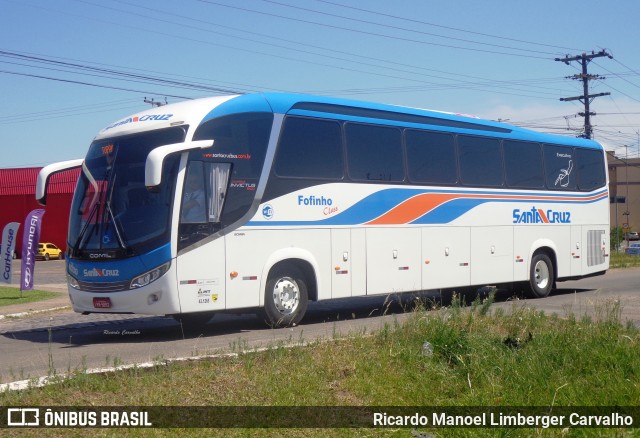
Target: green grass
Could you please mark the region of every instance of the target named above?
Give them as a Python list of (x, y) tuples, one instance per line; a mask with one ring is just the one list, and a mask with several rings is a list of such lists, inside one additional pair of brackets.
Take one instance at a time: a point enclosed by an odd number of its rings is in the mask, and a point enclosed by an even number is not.
[(47, 300), (59, 296), (60, 294), (55, 292), (41, 291), (37, 290), (21, 291), (17, 288), (9, 287), (0, 287), (0, 307), (5, 306)]
[(636, 267), (640, 266), (640, 256), (636, 256), (628, 255), (623, 252), (619, 252), (611, 251), (610, 264), (610, 268), (621, 268)]
[[(594, 317), (571, 315), (561, 318), (515, 304), (508, 312), (493, 308), (490, 300), (467, 307), (458, 305), (434, 311), (416, 310), (404, 324), (392, 322), (373, 334), (357, 334), (347, 339), (330, 339), (300, 346), (300, 339), (294, 339), (292, 347), (275, 346), (265, 351), (190, 363), (172, 362), (149, 369), (137, 369), (101, 375), (78, 374), (74, 378), (41, 388), (0, 394), (0, 405), (151, 406), (555, 406), (634, 406), (640, 399), (640, 331), (631, 325), (620, 325), (620, 304), (613, 302), (596, 304)], [(244, 436), (416, 436), (411, 429), (280, 429), (252, 430), (244, 429), (212, 430), (187, 429), (180, 432), (189, 436), (233, 435)], [(435, 429), (419, 428), (437, 436), (637, 436), (637, 431), (580, 429)], [(133, 430), (126, 433), (136, 436), (172, 435), (172, 431)], [(104, 429), (86, 435), (117, 436), (117, 429)], [(422, 351), (425, 340), (433, 346), (433, 355), (425, 356)]]

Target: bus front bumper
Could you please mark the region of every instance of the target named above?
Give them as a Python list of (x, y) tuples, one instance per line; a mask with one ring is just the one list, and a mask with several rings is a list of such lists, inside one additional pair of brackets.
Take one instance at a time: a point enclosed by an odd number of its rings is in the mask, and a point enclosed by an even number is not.
[(138, 288), (114, 292), (91, 292), (78, 289), (68, 285), (69, 296), (74, 311), (82, 314), (95, 313), (126, 313), (156, 315), (163, 315), (180, 313), (180, 305), (177, 290), (177, 284), (175, 268), (175, 264), (172, 264), (168, 271), (162, 276), (148, 285)]

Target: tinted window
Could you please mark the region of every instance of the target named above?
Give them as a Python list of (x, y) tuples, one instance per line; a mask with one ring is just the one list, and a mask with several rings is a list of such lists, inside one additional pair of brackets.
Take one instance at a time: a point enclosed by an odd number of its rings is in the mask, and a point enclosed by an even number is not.
[(213, 119), (200, 126), (194, 135), (194, 140), (209, 139), (214, 139), (214, 144), (212, 148), (194, 151), (190, 155), (190, 160), (218, 163), (231, 163), (231, 170), (226, 198), (222, 215), (222, 225), (226, 226), (241, 218), (250, 209), (256, 191), (263, 166), (273, 119), (272, 113), (243, 113)]
[(285, 122), (284, 129), (276, 157), (275, 172), (278, 176), (295, 177), (341, 179), (343, 175), (343, 160), (340, 124), (336, 122), (312, 119), (288, 117)]
[(540, 145), (537, 143), (533, 143), (514, 141), (504, 141), (503, 145), (507, 185), (511, 187), (536, 189), (544, 187), (544, 182), (542, 156)]
[(169, 156), (163, 165), (162, 182), (158, 191), (148, 191), (145, 186), (145, 162), (149, 153), (157, 147), (184, 141), (185, 131), (182, 126), (166, 129), (149, 131), (132, 135), (96, 141), (91, 145), (84, 163), (73, 198), (70, 217), (68, 243), (76, 251), (90, 250), (118, 250), (123, 254), (130, 250), (144, 252), (168, 242), (171, 231), (171, 220), (175, 181), (179, 156)]
[(502, 164), (499, 141), (495, 139), (484, 138), (482, 137), (458, 136), (458, 147), (461, 179), (464, 185), (495, 186), (501, 186), (503, 182), (502, 171)]
[(580, 190), (587, 191), (601, 187), (605, 185), (606, 179), (602, 152), (597, 150), (581, 149), (576, 149), (578, 168), (578, 186)]
[(544, 145), (544, 161), (547, 187), (550, 189), (565, 190), (575, 190), (576, 186), (576, 181), (575, 160), (573, 148), (560, 146), (548, 145)]
[(346, 125), (346, 132), (349, 174), (352, 179), (368, 181), (404, 181), (401, 141), (401, 131), (395, 128), (350, 123)]
[(455, 184), (457, 180), (457, 176), (455, 156), (454, 140), (452, 135), (440, 133), (423, 131), (407, 130), (405, 136), (409, 177), (410, 181), (421, 183), (450, 184)]

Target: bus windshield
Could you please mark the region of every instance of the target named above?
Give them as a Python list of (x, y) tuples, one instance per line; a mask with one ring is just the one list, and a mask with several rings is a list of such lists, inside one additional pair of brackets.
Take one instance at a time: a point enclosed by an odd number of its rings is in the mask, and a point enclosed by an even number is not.
[[(146, 189), (144, 182), (144, 171), (146, 159), (150, 151), (159, 146), (184, 141), (185, 134), (183, 129), (177, 127), (164, 130), (149, 132), (121, 138), (96, 141), (91, 145), (83, 166), (72, 204), (69, 226), (69, 245), (77, 258), (99, 251), (108, 254), (108, 258), (131, 256), (159, 246), (170, 241), (170, 221), (173, 202), (174, 184), (163, 184), (159, 191), (151, 192)], [(165, 164), (163, 172), (167, 173), (167, 181), (174, 179), (177, 172), (177, 157), (171, 157)]]

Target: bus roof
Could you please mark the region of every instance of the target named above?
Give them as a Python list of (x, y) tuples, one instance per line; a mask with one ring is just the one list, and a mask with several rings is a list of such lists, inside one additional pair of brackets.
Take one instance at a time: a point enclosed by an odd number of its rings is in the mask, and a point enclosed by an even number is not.
[(158, 107), (129, 116), (110, 125), (101, 130), (96, 139), (167, 127), (182, 124), (197, 126), (211, 119), (235, 113), (258, 112), (268, 112), (339, 119), (358, 122), (384, 124), (459, 133), (471, 134), (538, 142), (603, 149), (597, 142), (575, 137), (547, 134), (498, 122), (473, 117), (466, 115), (392, 105), (323, 96), (287, 93), (256, 93), (252, 94), (213, 97), (193, 100)]

